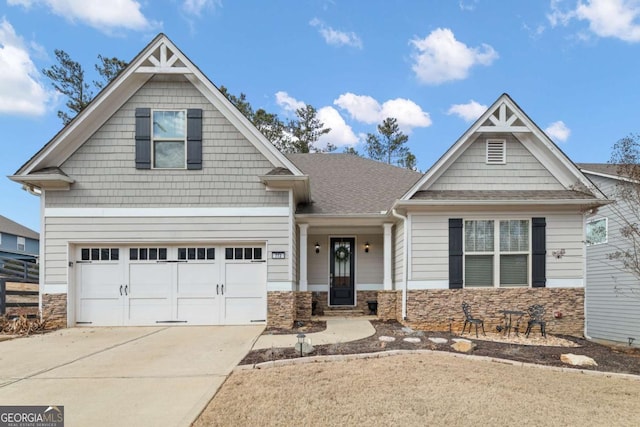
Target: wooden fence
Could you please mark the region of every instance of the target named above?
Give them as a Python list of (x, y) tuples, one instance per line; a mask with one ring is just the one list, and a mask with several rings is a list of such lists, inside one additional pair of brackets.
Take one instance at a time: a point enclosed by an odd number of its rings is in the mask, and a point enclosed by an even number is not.
[(36, 317), (38, 313), (39, 289), (39, 265), (33, 263), (0, 257), (0, 315), (5, 315), (9, 317), (14, 317), (22, 315), (30, 317)]

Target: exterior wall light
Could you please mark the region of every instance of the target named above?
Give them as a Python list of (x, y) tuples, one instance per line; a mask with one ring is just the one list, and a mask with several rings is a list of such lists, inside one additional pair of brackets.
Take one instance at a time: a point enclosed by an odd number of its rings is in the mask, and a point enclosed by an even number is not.
[(320, 249), (320, 245), (317, 241), (315, 244), (315, 252), (316, 254), (319, 253)]
[(367, 253), (369, 252), (369, 248), (370, 248), (369, 242), (366, 242), (365, 245), (365, 252)]

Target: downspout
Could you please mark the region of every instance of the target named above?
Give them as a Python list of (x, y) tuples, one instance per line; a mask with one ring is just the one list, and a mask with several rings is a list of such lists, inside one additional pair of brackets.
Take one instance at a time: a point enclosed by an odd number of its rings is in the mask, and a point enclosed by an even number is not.
[(404, 239), (403, 270), (403, 275), (402, 298), (402, 319), (405, 320), (407, 319), (407, 293), (408, 271), (408, 234), (407, 217), (399, 214), (394, 207), (391, 212), (393, 216), (402, 220), (404, 228)]
[(588, 283), (587, 268), (587, 260), (588, 252), (587, 254), (586, 234), (586, 230), (587, 214), (591, 214), (591, 211), (587, 211), (583, 213), (582, 239), (583, 245), (583, 260), (584, 294), (584, 304), (583, 308), (584, 316), (584, 330), (583, 334), (588, 341), (593, 339), (588, 335), (587, 326), (587, 287)]

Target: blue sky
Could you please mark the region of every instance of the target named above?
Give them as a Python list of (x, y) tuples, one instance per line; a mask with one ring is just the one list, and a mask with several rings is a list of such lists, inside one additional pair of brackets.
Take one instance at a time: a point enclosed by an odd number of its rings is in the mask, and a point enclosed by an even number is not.
[[(99, 54), (129, 61), (162, 31), (218, 86), (225, 85), (233, 94), (246, 93), (252, 105), (288, 118), (301, 101), (315, 106), (326, 125), (334, 130), (326, 137), (339, 147), (354, 146), (362, 152), (362, 138), (387, 116), (396, 117), (409, 137), (409, 145), (423, 171), (429, 168), (487, 107), (506, 91), (574, 162), (606, 162), (610, 159), (612, 145), (627, 134), (639, 132), (640, 106), (640, 0), (592, 0), (508, 1), (485, 0), (359, 1), (319, 0), (302, 1), (154, 0), (7, 0), (0, 4), (0, 125), (3, 131), (0, 175), (11, 175), (62, 128), (56, 113), (65, 100), (56, 94), (41, 70), (54, 64), (54, 49), (63, 49), (84, 66), (89, 82), (95, 78), (93, 67)], [(39, 200), (5, 178), (0, 178), (1, 214), (39, 231)]]

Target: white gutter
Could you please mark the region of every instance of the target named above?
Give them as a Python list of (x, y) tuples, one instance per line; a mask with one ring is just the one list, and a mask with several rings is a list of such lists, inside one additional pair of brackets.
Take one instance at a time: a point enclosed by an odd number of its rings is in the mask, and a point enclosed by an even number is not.
[(408, 272), (408, 234), (407, 217), (397, 213), (396, 209), (391, 210), (392, 215), (397, 218), (402, 219), (404, 227), (404, 240), (403, 273), (402, 296), (402, 319), (406, 321), (407, 315), (407, 294)]

